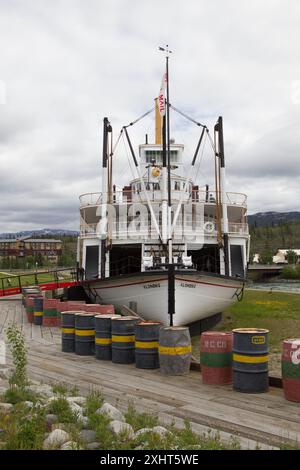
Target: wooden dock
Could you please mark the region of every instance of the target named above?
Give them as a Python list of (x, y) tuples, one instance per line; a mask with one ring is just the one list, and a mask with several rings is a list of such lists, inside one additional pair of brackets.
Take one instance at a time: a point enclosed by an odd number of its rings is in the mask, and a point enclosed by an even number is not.
[(137, 409), (158, 414), (162, 423), (174, 423), (181, 427), (187, 418), (196, 432), (204, 432), (212, 429), (219, 432), (222, 439), (229, 441), (233, 435), (237, 437), (243, 448), (255, 448), (258, 444), (260, 448), (278, 447), (284, 442), (293, 445), (300, 442), (300, 404), (288, 402), (284, 399), (282, 390), (271, 387), (269, 393), (253, 395), (234, 392), (230, 386), (210, 386), (202, 384), (200, 373), (193, 370), (187, 377), (167, 377), (162, 375), (159, 370), (137, 370), (134, 365), (120, 365), (109, 362), (99, 361), (92, 357), (83, 357), (61, 352), (61, 339), (59, 329), (35, 326), (28, 323), (20, 300), (7, 301), (1, 300), (0, 305), (0, 339), (5, 337), (5, 329), (11, 321), (19, 324), (25, 336), (28, 347), (28, 377), (47, 383), (63, 382), (69, 385), (76, 385), (80, 391), (87, 392), (93, 389), (100, 389), (108, 401), (113, 404), (118, 403), (119, 407), (125, 409), (129, 402), (133, 402)]

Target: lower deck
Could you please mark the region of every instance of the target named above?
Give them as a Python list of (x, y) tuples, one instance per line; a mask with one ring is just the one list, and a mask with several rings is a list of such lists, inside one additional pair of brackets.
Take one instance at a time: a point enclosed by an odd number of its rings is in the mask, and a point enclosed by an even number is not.
[[(156, 413), (164, 424), (175, 422), (179, 426), (183, 425), (184, 419), (189, 419), (195, 431), (202, 432), (212, 429), (219, 431), (221, 439), (229, 441), (233, 435), (238, 438), (243, 448), (256, 448), (257, 442), (260, 448), (278, 447), (284, 442), (293, 445), (300, 441), (300, 404), (289, 402), (284, 399), (282, 390), (272, 387), (268, 393), (256, 395), (242, 394), (232, 391), (231, 386), (210, 386), (202, 384), (200, 372), (193, 371), (186, 377), (167, 377), (162, 375), (159, 370), (137, 370), (134, 365), (121, 365), (97, 360), (92, 357), (79, 357), (75, 355), (61, 352), (60, 329), (36, 326), (28, 323), (20, 300), (2, 301), (0, 303), (0, 339), (4, 339), (6, 326), (13, 321), (19, 324), (26, 338), (28, 349), (28, 373), (30, 378), (49, 383), (61, 382), (77, 386), (81, 392), (87, 392), (92, 389), (100, 389), (108, 401), (113, 404), (117, 402), (120, 408), (126, 408), (129, 402), (133, 402), (138, 410)], [(10, 359), (8, 354), (8, 364)]]

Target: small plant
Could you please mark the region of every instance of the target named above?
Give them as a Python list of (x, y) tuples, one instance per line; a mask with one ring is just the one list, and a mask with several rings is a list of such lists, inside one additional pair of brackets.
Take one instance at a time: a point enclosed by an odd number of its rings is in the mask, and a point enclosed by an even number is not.
[(85, 409), (86, 407), (86, 413), (88, 417), (89, 417), (95, 413), (95, 411), (103, 405), (104, 399), (102, 393), (99, 391), (92, 391), (87, 395), (86, 400)]
[(62, 423), (77, 423), (78, 420), (77, 413), (72, 411), (72, 410), (68, 402), (65, 397), (61, 396), (56, 399), (51, 401), (49, 407), (49, 412), (56, 415), (58, 417), (58, 421)]
[(15, 324), (11, 324), (7, 329), (6, 332), (8, 343), (11, 350), (13, 362), (15, 369), (9, 380), (9, 384), (12, 386), (15, 386), (20, 389), (24, 389), (28, 382), (27, 377), (27, 373), (26, 369), (27, 363), (27, 352), (25, 342), (25, 337)]
[(138, 413), (135, 408), (133, 404), (134, 403), (129, 403), (127, 411), (125, 414), (125, 418), (127, 423), (131, 425), (133, 427), (134, 431), (136, 431), (143, 428), (151, 428), (158, 425), (159, 423), (158, 419), (157, 417), (150, 414), (144, 413)]

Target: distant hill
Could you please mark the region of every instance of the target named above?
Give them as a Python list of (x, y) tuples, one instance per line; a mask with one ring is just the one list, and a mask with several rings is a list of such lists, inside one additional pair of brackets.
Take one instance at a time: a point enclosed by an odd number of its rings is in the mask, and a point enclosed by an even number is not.
[(50, 237), (67, 236), (72, 236), (76, 237), (80, 234), (79, 233), (78, 231), (62, 229), (52, 229), (44, 228), (46, 229), (32, 230), (15, 232), (5, 233), (0, 233), (0, 239), (5, 239), (3, 238), (12, 239), (23, 237), (37, 237), (46, 236)]
[(282, 225), (288, 223), (300, 223), (300, 212), (295, 211), (293, 212), (280, 212), (271, 211), (267, 212), (261, 212), (254, 214), (248, 216), (248, 222), (250, 226), (262, 227)]

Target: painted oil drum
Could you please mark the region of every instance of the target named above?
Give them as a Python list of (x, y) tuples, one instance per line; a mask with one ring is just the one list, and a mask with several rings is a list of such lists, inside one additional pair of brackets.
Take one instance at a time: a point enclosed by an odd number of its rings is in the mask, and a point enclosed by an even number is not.
[(189, 373), (192, 353), (191, 339), (188, 327), (178, 327), (164, 327), (160, 329), (159, 336), (159, 350), (160, 372), (166, 375), (185, 375)]
[(64, 311), (66, 312), (61, 312), (61, 321), (62, 343), (62, 352), (75, 352), (75, 314), (79, 313), (76, 311)]
[(22, 287), (21, 291), (22, 293), (22, 305), (25, 306), (25, 301), (26, 295), (35, 294), (39, 295), (40, 293), (41, 295), (41, 291), (39, 287)]
[(75, 314), (75, 354), (82, 356), (89, 356), (95, 354), (95, 321), (94, 314), (82, 312)]
[(284, 394), (285, 398), (290, 401), (296, 402), (300, 402), (300, 339), (298, 338), (296, 339), (288, 339), (283, 341), (282, 358), (282, 378)]
[(39, 296), (41, 297), (35, 297), (33, 300), (33, 311), (34, 309), (33, 316), (33, 323), (36, 325), (42, 325), (43, 321), (43, 300), (44, 302), (43, 296)]
[(26, 295), (25, 300), (25, 306), (27, 317), (29, 323), (33, 323), (34, 317), (34, 306), (33, 302), (35, 297), (40, 297), (41, 294), (40, 293), (38, 294), (34, 294)]
[(103, 360), (112, 360), (112, 347), (111, 324), (111, 318), (120, 318), (120, 315), (108, 314), (110, 315), (95, 315), (95, 353), (96, 359)]
[(140, 322), (136, 324), (135, 329), (135, 357), (136, 367), (142, 369), (154, 369), (159, 368), (159, 354), (158, 350), (159, 346), (159, 332), (162, 324), (158, 322), (152, 322)]
[(269, 331), (265, 329), (247, 328), (233, 329), (233, 388), (235, 391), (247, 393), (262, 393), (268, 391), (268, 335)]
[(60, 300), (54, 299), (44, 299), (44, 311), (43, 322), (43, 326), (50, 326), (48, 327), (54, 326), (58, 326), (57, 303), (58, 305), (59, 301)]
[(111, 319), (112, 337), (112, 362), (114, 363), (127, 364), (135, 362), (135, 326), (139, 319), (135, 317), (129, 316), (123, 316), (125, 317), (115, 318)]
[(202, 380), (204, 384), (217, 385), (224, 385), (232, 383), (232, 332), (225, 332), (209, 331), (201, 334), (200, 341), (200, 357)]

